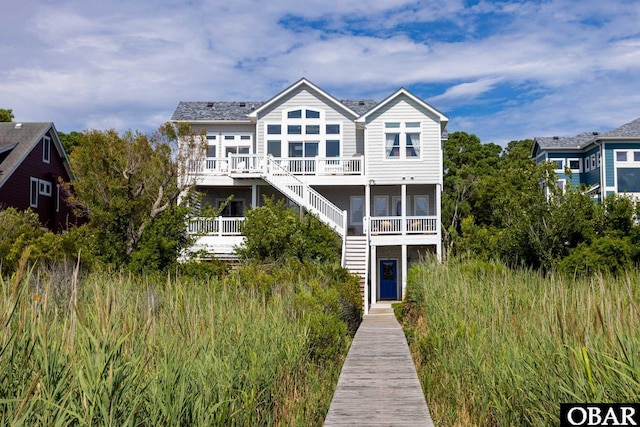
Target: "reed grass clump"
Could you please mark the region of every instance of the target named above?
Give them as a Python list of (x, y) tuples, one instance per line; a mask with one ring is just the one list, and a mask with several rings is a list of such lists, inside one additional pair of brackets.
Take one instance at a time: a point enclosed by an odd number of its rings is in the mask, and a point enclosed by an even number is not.
[[(318, 290), (296, 281), (295, 275), (282, 273), (276, 280), (258, 277), (258, 287), (244, 281), (241, 270), (222, 279), (198, 280), (169, 276), (140, 277), (121, 273), (94, 272), (82, 278), (75, 275), (69, 292), (60, 292), (49, 278), (56, 278), (56, 274), (40, 275), (29, 269), (25, 262), (10, 279), (0, 279), (0, 425), (203, 425), (320, 425), (324, 420), (350, 340), (346, 325), (336, 313), (333, 325), (343, 325), (324, 333), (335, 338), (331, 354), (319, 357), (314, 353), (312, 331), (322, 327), (313, 320), (333, 313), (324, 303), (331, 293), (331, 286)], [(334, 280), (318, 272), (315, 287)], [(300, 304), (301, 295), (306, 295), (312, 303)]]
[(636, 402), (640, 396), (640, 274), (634, 270), (621, 277), (597, 276), (579, 279), (553, 276), (544, 277), (533, 271), (515, 271), (498, 264), (454, 261), (447, 264), (426, 263), (414, 268), (410, 273), (406, 300), (401, 310), (405, 328), (431, 412), (437, 425), (527, 426), (554, 425), (559, 424), (559, 405), (563, 402)]

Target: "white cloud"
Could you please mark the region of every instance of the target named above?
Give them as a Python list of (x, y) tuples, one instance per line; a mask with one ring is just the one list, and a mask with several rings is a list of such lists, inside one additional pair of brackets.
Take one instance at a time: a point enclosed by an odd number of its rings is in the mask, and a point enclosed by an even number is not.
[(328, 0), (263, 2), (255, 0), (195, 0), (189, 5), (173, 0), (150, 2), (61, 0), (49, 3), (36, 0), (24, 0), (12, 6), (11, 17), (0, 31), (0, 108), (12, 108), (19, 120), (53, 120), (62, 131), (80, 130), (87, 127), (154, 128), (168, 118), (179, 100), (265, 100), (304, 75), (338, 97), (374, 97), (380, 99), (401, 86), (438, 87), (433, 91), (416, 93), (451, 116), (450, 129), (476, 133), (484, 140), (505, 141), (566, 130), (573, 135), (598, 124), (610, 129), (634, 117), (640, 91), (640, 39), (636, 31), (640, 16), (640, 3), (621, 0), (569, 2), (558, 0), (542, 2), (497, 2), (484, 0), (469, 8), (461, 1), (407, 0)]
[(462, 83), (451, 87), (442, 94), (429, 98), (429, 101), (433, 103), (441, 101), (456, 100), (471, 100), (493, 89), (503, 78), (492, 78), (490, 79), (483, 79), (472, 82)]

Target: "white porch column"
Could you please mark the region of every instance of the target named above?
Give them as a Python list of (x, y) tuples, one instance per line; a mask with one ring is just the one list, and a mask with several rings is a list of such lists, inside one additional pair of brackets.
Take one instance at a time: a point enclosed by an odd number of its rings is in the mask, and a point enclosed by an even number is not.
[(364, 217), (366, 218), (370, 218), (370, 207), (371, 189), (371, 185), (369, 181), (368, 181), (365, 187), (365, 194)]
[(401, 261), (402, 281), (402, 285), (401, 300), (403, 300), (405, 295), (407, 282), (407, 269), (408, 265), (407, 260), (407, 246), (406, 244), (402, 244), (401, 255), (402, 260)]
[(407, 188), (406, 184), (402, 184), (401, 187), (401, 229), (402, 235), (406, 235), (406, 230), (407, 202)]
[(442, 260), (442, 248), (441, 215), (441, 197), (442, 185), (437, 183), (436, 188), (436, 206), (435, 204), (436, 212), (436, 230), (437, 236), (436, 253), (438, 261), (441, 262)]
[(371, 251), (371, 265), (370, 269), (371, 275), (370, 273), (371, 299), (371, 304), (375, 304), (377, 301), (377, 285), (378, 281), (377, 276), (377, 247), (372, 245), (370, 249)]
[(257, 188), (258, 188), (257, 184), (253, 184), (252, 187), (252, 208), (253, 208), (257, 207), (258, 199)]

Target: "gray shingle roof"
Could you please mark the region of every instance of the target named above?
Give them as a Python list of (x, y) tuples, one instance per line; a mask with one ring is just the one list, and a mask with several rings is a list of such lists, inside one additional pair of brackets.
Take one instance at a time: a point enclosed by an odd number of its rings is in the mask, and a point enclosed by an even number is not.
[[(248, 114), (263, 105), (265, 102), (244, 102), (237, 101), (233, 102), (180, 102), (170, 120), (180, 121), (211, 120), (248, 121)], [(368, 99), (364, 100), (341, 100), (340, 102), (348, 108), (360, 115), (361, 115), (377, 104), (375, 100)]]
[(171, 119), (179, 121), (202, 120), (224, 120), (235, 121), (248, 120), (248, 114), (263, 104), (263, 102), (239, 102), (180, 102), (175, 111)]
[(638, 119), (623, 125), (611, 131), (602, 134), (601, 137), (636, 137), (640, 138), (640, 117)]
[(640, 139), (640, 118), (605, 133), (593, 132), (587, 132), (571, 137), (537, 137), (533, 139), (542, 149), (557, 148), (568, 148), (581, 149), (595, 141), (604, 138), (609, 138), (622, 137), (627, 138), (631, 137)]
[(579, 149), (584, 147), (597, 138), (599, 134), (596, 132), (587, 132), (571, 137), (537, 137), (533, 140), (542, 148), (572, 148)]
[(377, 105), (378, 103), (377, 101), (370, 99), (366, 99), (362, 100), (340, 100), (341, 103), (359, 115), (361, 115), (365, 113)]
[[(2, 122), (0, 125), (0, 151), (5, 150), (11, 150), (0, 164), (0, 185), (1, 187), (10, 175), (39, 141), (41, 137), (54, 123), (48, 122), (21, 123), (19, 127), (17, 122)], [(15, 146), (12, 150), (9, 148)]]

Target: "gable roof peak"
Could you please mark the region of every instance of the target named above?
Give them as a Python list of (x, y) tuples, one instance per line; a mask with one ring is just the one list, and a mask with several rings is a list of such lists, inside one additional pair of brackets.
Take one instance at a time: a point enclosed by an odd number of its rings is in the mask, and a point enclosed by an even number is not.
[(270, 107), (289, 94), (303, 86), (307, 86), (329, 100), (335, 105), (344, 110), (355, 118), (360, 115), (350, 108), (344, 103), (340, 101), (333, 96), (314, 84), (303, 76), (302, 78), (283, 90), (254, 110), (248, 114), (248, 117), (255, 120), (260, 112)]
[(418, 97), (404, 87), (401, 87), (357, 119), (356, 122), (361, 123), (361, 124), (366, 122), (366, 118), (393, 100), (402, 95), (409, 97), (409, 98), (437, 116), (440, 119), (442, 131), (444, 129), (449, 120), (447, 116)]

